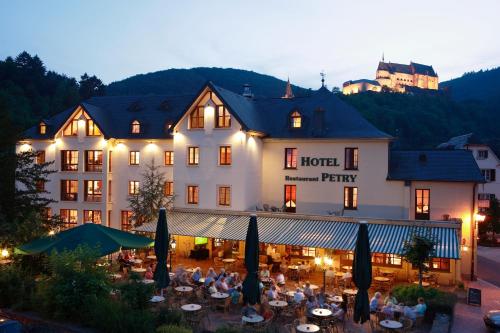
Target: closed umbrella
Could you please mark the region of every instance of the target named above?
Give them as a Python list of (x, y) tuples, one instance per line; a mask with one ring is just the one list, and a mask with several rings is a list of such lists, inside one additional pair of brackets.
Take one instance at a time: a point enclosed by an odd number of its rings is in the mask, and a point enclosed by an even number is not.
[(355, 299), (353, 320), (357, 323), (361, 321), (361, 325), (370, 318), (370, 314), (368, 294), (368, 290), (371, 284), (372, 274), (371, 255), (369, 243), (368, 229), (366, 221), (360, 221), (359, 226), (358, 233), (354, 255), (353, 266), (353, 280), (358, 289)]
[(258, 273), (259, 261), (259, 241), (257, 223), (257, 218), (255, 214), (251, 214), (246, 237), (245, 252), (245, 263), (247, 271), (247, 275), (243, 283), (243, 300), (245, 304), (248, 303), (253, 304), (260, 303), (260, 293)]
[(167, 287), (170, 282), (170, 278), (167, 269), (167, 256), (169, 244), (168, 240), (169, 240), (166, 212), (166, 208), (161, 208), (159, 212), (159, 216), (156, 228), (155, 241), (154, 249), (157, 260), (157, 264), (156, 269), (154, 273), (154, 279), (156, 283), (157, 288), (161, 289), (161, 295), (163, 295), (163, 289)]

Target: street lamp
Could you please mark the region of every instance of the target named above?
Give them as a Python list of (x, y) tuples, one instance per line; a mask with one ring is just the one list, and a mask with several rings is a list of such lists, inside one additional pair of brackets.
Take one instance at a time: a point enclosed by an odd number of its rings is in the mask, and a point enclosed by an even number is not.
[(324, 258), (319, 257), (315, 257), (314, 262), (315, 260), (315, 265), (321, 268), (323, 272), (323, 290), (327, 291), (326, 290), (326, 273), (327, 269), (333, 265), (333, 259), (326, 256), (322, 257)]
[(8, 249), (6, 248), (5, 248), (1, 250), (1, 257), (4, 258), (8, 258), (10, 254), (9, 253)]
[(474, 215), (474, 219), (471, 232), (471, 281), (475, 281), (475, 269), (474, 267), (475, 263), (474, 259), (475, 253), (475, 241), (476, 243), (475, 234), (475, 229), (477, 228), (477, 224), (478, 222), (482, 222), (484, 221), (486, 217), (484, 214), (476, 213)]
[(176, 247), (176, 242), (174, 237), (172, 236), (171, 235), (170, 242), (170, 260), (170, 270), (171, 272), (173, 268), (172, 263), (172, 255), (175, 251)]

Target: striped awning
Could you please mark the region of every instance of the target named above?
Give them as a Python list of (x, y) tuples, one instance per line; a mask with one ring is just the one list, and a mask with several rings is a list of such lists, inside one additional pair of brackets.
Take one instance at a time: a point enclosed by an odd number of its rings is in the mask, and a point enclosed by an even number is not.
[[(259, 236), (259, 240), (265, 243), (280, 244), (342, 250), (354, 250), (358, 226), (355, 219), (338, 218), (332, 217), (320, 218), (313, 216), (309, 218), (302, 216), (296, 218), (281, 214), (267, 215), (257, 217)], [(371, 251), (377, 253), (402, 254), (404, 242), (411, 238), (412, 233), (424, 234), (428, 233), (438, 240), (436, 251), (436, 257), (441, 258), (460, 259), (459, 228), (445, 224), (441, 226), (434, 223), (427, 226), (421, 222), (409, 221), (385, 221), (367, 219)], [(169, 232), (176, 235), (216, 238), (231, 240), (245, 240), (249, 217), (249, 213), (230, 214), (215, 212), (173, 211), (168, 213), (167, 217)], [(156, 229), (156, 221), (137, 227), (134, 231), (154, 233)]]

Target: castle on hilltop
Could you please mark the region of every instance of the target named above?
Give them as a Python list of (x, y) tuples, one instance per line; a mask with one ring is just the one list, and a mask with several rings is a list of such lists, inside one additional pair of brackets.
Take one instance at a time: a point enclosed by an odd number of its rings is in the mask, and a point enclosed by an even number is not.
[(432, 66), (420, 64), (412, 62), (408, 65), (388, 62), (379, 61), (375, 80), (362, 79), (358, 80), (352, 80), (344, 82), (342, 90), (344, 94), (353, 94), (368, 91), (380, 92), (384, 89), (395, 92), (406, 92), (421, 89), (438, 90), (438, 76)]

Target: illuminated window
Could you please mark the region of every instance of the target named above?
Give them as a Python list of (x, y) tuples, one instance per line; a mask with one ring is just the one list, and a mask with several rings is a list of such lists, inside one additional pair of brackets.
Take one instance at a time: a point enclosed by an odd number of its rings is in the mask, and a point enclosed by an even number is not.
[(62, 150), (61, 153), (61, 170), (64, 171), (78, 171), (78, 151), (76, 150)]
[(141, 130), (140, 126), (140, 122), (136, 120), (133, 120), (131, 124), (131, 133), (134, 134), (140, 134)]
[(316, 248), (312, 247), (302, 247), (302, 256), (311, 257), (316, 257)]
[(174, 164), (174, 152), (172, 151), (165, 151), (164, 154), (164, 164), (170, 166)]
[(110, 172), (111, 174), (112, 170), (112, 151), (109, 151), (108, 166), (108, 172)]
[(74, 209), (60, 209), (60, 217), (62, 221), (64, 224), (64, 229), (67, 229), (73, 227), (77, 225), (78, 215), (78, 211)]
[(165, 182), (165, 186), (164, 195), (167, 196), (172, 196), (174, 194), (173, 183), (172, 181), (167, 181)]
[(299, 112), (298, 111), (294, 111), (291, 115), (290, 124), (292, 128), (301, 128), (302, 122), (302, 118)]
[(103, 159), (103, 155), (102, 151), (98, 150), (89, 150), (85, 151), (85, 171), (88, 172), (101, 172), (102, 170)]
[[(432, 258), (430, 261), (430, 266), (429, 263), (427, 263), (423, 264), (431, 271), (451, 272), (450, 271), (450, 259), (444, 258)], [(417, 269), (417, 268), (412, 265), (412, 269)]]
[(126, 231), (130, 231), (132, 228), (132, 219), (133, 215), (132, 211), (128, 211), (122, 210), (121, 213), (121, 230)]
[(89, 136), (99, 136), (102, 134), (100, 130), (93, 120), (92, 119), (88, 119), (86, 123), (86, 135)]
[(353, 261), (354, 255), (352, 251), (345, 251), (340, 254), (340, 261), (341, 265), (352, 265)]
[(297, 167), (297, 148), (285, 148), (285, 169), (296, 169)]
[(42, 121), (39, 125), (39, 134), (41, 135), (45, 135), (47, 131), (47, 125), (43, 122)]
[(191, 113), (189, 117), (190, 123), (190, 128), (193, 129), (199, 129), (204, 128), (204, 106), (200, 106), (191, 112)]
[(230, 206), (231, 204), (231, 188), (228, 186), (219, 186), (218, 189), (218, 205), (223, 206)]
[(140, 161), (140, 152), (138, 151), (130, 151), (129, 156), (129, 164), (132, 165), (139, 165)]
[(78, 181), (76, 180), (61, 180), (61, 201), (77, 201), (78, 197)]
[(191, 185), (187, 187), (187, 203), (190, 204), (198, 204), (199, 200), (199, 188), (200, 187)]
[(129, 195), (137, 195), (139, 194), (140, 182), (138, 181), (129, 181), (128, 192)]
[(402, 265), (402, 257), (394, 254), (374, 253), (372, 255), (372, 264), (376, 266), (392, 266), (401, 267)]
[(345, 169), (348, 170), (357, 170), (358, 168), (358, 148), (345, 148)]
[(85, 180), (84, 183), (84, 200), (90, 202), (100, 202), (102, 198), (102, 181), (100, 180)]
[(430, 218), (430, 190), (428, 189), (416, 189), (415, 192), (415, 219), (420, 220), (429, 220)]
[(227, 128), (231, 127), (231, 118), (229, 113), (226, 107), (222, 106), (217, 106), (217, 114), (216, 127), (219, 128)]
[(112, 181), (110, 180), (108, 180), (107, 195), (108, 193), (108, 202), (112, 202)]
[(72, 119), (64, 129), (63, 131), (63, 135), (66, 136), (76, 136), (78, 132), (78, 121), (77, 117), (76, 117)]
[(220, 147), (219, 148), (219, 164), (222, 165), (231, 165), (232, 163), (231, 146), (222, 146)]
[(84, 210), (84, 223), (88, 223), (101, 224), (102, 221), (101, 216), (101, 211), (99, 210)]
[(199, 147), (188, 147), (188, 165), (198, 165), (199, 163)]
[(357, 209), (358, 197), (358, 188), (356, 187), (344, 187), (344, 209), (354, 210)]
[(41, 150), (43, 151), (38, 151), (36, 152), (35, 163), (39, 165), (45, 163), (45, 151)]
[(284, 190), (284, 203), (285, 211), (295, 213), (296, 211), (296, 185), (285, 185)]

